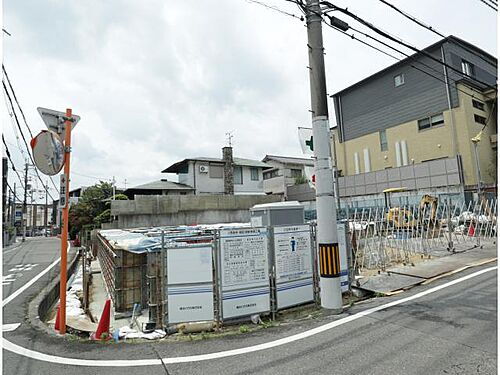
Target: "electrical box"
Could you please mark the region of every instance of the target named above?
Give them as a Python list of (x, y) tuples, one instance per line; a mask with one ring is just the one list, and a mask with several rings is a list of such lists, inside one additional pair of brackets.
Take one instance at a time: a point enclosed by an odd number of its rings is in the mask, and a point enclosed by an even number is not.
[(251, 225), (254, 227), (261, 227), (283, 225), (295, 225), (304, 224), (304, 207), (297, 201), (290, 201), (288, 202), (279, 202), (255, 205), (250, 209), (251, 217)]

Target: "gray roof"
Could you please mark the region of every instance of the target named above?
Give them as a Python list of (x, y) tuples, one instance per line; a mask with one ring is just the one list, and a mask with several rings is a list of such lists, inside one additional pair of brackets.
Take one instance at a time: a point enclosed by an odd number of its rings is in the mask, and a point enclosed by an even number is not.
[(194, 188), (188, 185), (183, 184), (169, 181), (161, 179), (161, 180), (152, 182), (132, 187), (125, 191), (136, 190), (194, 190)]
[[(173, 164), (167, 168), (162, 171), (162, 173), (178, 173), (181, 168), (190, 161), (197, 161), (215, 163), (219, 163), (223, 164), (225, 162), (221, 158), (199, 157), (195, 157), (193, 158), (188, 158)], [(273, 167), (263, 162), (258, 160), (248, 159), (233, 157), (234, 165), (241, 166), (245, 166), (261, 168), (266, 169)]]
[(439, 46), (446, 42), (454, 43), (466, 48), (466, 49), (473, 50), (478, 53), (491, 60), (491, 64), (495, 66), (497, 65), (497, 60), (494, 56), (472, 44), (465, 41), (455, 36), (450, 35), (423, 49), (419, 52), (413, 54), (371, 75), (349, 86), (334, 94), (330, 95), (330, 97), (336, 97), (348, 91), (364, 84), (379, 76), (383, 75), (394, 68), (404, 65), (410, 61), (414, 61), (415, 57), (424, 52), (429, 52)]
[(308, 166), (314, 166), (314, 162), (312, 158), (308, 158), (288, 157), (286, 156), (266, 155), (263, 159), (262, 161), (265, 162), (271, 160), (277, 161), (281, 163), (288, 164), (296, 164)]

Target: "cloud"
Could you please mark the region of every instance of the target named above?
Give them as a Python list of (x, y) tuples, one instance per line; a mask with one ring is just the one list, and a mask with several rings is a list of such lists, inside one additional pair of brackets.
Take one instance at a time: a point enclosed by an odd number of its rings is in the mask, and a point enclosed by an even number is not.
[[(306, 30), (303, 22), (244, 0), (220, 0), (167, 2), (159, 0), (139, 1), (105, 1), (91, 0), (82, 2), (55, 0), (41, 2), (32, 0), (4, 3), (4, 24), (13, 37), (4, 37), (4, 61), (33, 131), (45, 128), (35, 110), (39, 106), (63, 110), (69, 106), (83, 118), (74, 131), (73, 168), (72, 186), (88, 185), (96, 181), (83, 175), (111, 178), (114, 174), (120, 182), (127, 178), (129, 184), (137, 184), (164, 177), (159, 171), (176, 161), (195, 156), (220, 156), (226, 131), (234, 131), (235, 156), (260, 159), (269, 154), (300, 156), (296, 127), (310, 125), (310, 105)], [(428, 0), (415, 3), (400, 1), (394, 3), (434, 25), (473, 42), (495, 54), (496, 39), (491, 31), (496, 25), (494, 16), (477, 4), (464, 0), (453, 8), (454, 17), (441, 17), (450, 10), (447, 1), (438, 2)], [(328, 91), (333, 93), (391, 64), (392, 60), (325, 27), (324, 34)], [(436, 36), (409, 23), (377, 2), (354, 7), (348, 1), (338, 1), (341, 6), (349, 5), (351, 10), (422, 47), (436, 41)], [(286, 1), (275, 0), (268, 3), (299, 16), (299, 9)], [(473, 16), (486, 21), (478, 23), (457, 22)], [(6, 138), (15, 142), (12, 131), (8, 127)]]

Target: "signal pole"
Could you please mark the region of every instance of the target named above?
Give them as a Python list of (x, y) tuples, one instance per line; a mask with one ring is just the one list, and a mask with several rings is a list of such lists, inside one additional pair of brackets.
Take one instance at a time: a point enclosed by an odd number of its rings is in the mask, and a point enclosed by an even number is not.
[(336, 210), (331, 163), (331, 150), (329, 142), (329, 128), (326, 83), (325, 76), (321, 10), (319, 0), (306, 0), (307, 10), (306, 15), (308, 38), (308, 47), (310, 82), (312, 121), (314, 148), (316, 184), (317, 236), (319, 256), (321, 307), (332, 310), (336, 313), (342, 313), (342, 299), (340, 279), (340, 255), (338, 242)]

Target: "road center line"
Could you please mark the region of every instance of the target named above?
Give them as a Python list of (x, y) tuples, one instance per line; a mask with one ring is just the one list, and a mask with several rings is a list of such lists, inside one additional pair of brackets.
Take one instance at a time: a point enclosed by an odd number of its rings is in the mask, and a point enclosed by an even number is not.
[(304, 332), (280, 339), (257, 345), (236, 349), (206, 354), (158, 359), (110, 360), (93, 360), (62, 357), (42, 353), (21, 347), (3, 338), (2, 343), (3, 348), (17, 354), (38, 360), (53, 363), (80, 366), (107, 367), (120, 367), (145, 366), (180, 363), (195, 362), (216, 359), (250, 353), (283, 345), (315, 335), (374, 313), (395, 306), (414, 300), (486, 273), (497, 269), (499, 267), (493, 266), (476, 272), (405, 298), (400, 299), (375, 307), (354, 314), (323, 325)]

